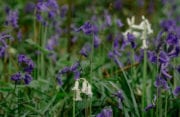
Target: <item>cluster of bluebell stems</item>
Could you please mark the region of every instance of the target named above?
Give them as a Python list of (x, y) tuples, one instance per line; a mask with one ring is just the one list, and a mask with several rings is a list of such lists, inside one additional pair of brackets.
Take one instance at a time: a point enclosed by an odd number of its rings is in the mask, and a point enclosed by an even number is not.
[[(167, 19), (162, 21), (161, 25), (162, 29), (154, 40), (153, 43), (156, 49), (152, 50), (148, 49), (147, 54), (149, 62), (153, 63), (158, 65), (159, 69), (159, 73), (154, 84), (158, 89), (160, 96), (161, 90), (170, 90), (168, 83), (173, 77), (171, 72), (177, 70), (180, 74), (180, 65), (175, 67), (172, 63), (172, 60), (180, 55), (180, 29), (177, 25), (175, 19)], [(61, 12), (56, 0), (39, 0), (38, 4), (30, 3), (28, 7), (33, 8), (31, 9), (36, 9), (36, 16), (37, 20), (43, 24), (44, 26), (48, 25), (47, 19), (52, 20), (55, 27), (57, 33), (51, 37), (47, 43), (46, 48), (52, 52), (56, 46), (59, 37), (62, 32), (62, 30), (58, 27), (59, 25), (55, 18), (58, 14), (63, 18), (67, 12), (67, 6), (61, 7)], [(133, 49), (137, 49), (136, 39), (134, 35), (129, 32), (126, 37), (120, 34), (113, 40), (113, 49), (108, 53), (108, 57), (114, 61), (120, 68), (123, 67), (123, 63), (120, 60), (120, 58), (124, 49), (129, 46)], [(23, 68), (23, 70), (12, 75), (10, 79), (17, 83), (23, 80), (25, 84), (29, 84), (32, 79), (31, 75), (34, 68), (34, 62), (25, 55), (18, 55), (18, 61), (19, 65)], [(98, 35), (100, 29), (94, 24), (89, 21), (84, 23), (81, 27), (75, 30), (76, 32), (83, 31), (87, 35), (92, 35), (93, 39), (94, 48), (98, 48), (101, 43), (101, 40)], [(58, 72), (57, 77), (58, 84), (62, 86), (63, 82), (62, 80), (62, 76), (67, 73), (72, 72), (74, 75), (74, 79), (78, 79), (80, 76), (80, 63), (76, 61), (76, 63), (69, 67), (65, 67)], [(13, 11), (7, 8), (6, 10), (7, 16), (5, 23), (7, 26), (11, 26), (16, 29), (18, 28), (18, 11)], [(0, 33), (0, 57), (4, 57), (8, 46), (5, 39), (13, 39), (10, 35), (6, 33)], [(86, 43), (80, 51), (80, 54), (86, 57), (88, 57), (92, 49), (91, 43)], [(112, 25), (111, 17), (108, 12), (105, 12), (105, 23), (100, 28), (103, 30), (108, 27)], [(113, 96), (116, 96), (118, 100), (118, 107), (122, 110), (123, 94), (119, 91)], [(101, 113), (97, 115), (99, 117), (112, 116), (112, 111), (109, 107), (108, 109), (104, 109)], [(136, 62), (141, 62), (143, 59), (143, 54), (140, 53), (145, 50), (140, 50), (139, 55), (135, 53), (135, 58), (134, 56)], [(180, 93), (180, 86), (177, 86), (172, 93), (177, 97)], [(120, 19), (115, 22), (120, 29), (123, 25)], [(155, 107), (155, 104), (149, 104), (145, 109), (145, 111)], [(109, 39), (113, 38), (109, 34)], [(31, 12), (29, 9), (27, 9), (27, 12)], [(122, 6), (117, 6), (115, 7), (119, 8)], [(19, 37), (21, 36), (19, 32)]]
[(76, 80), (80, 78), (80, 63), (78, 62), (74, 63), (72, 66), (68, 67), (64, 67), (63, 69), (59, 70), (59, 71), (56, 78), (58, 82), (58, 83), (61, 87), (63, 85), (62, 76), (68, 73), (73, 73), (74, 75), (74, 79)]
[(23, 80), (25, 84), (29, 84), (32, 80), (32, 76), (31, 75), (35, 66), (34, 65), (33, 61), (25, 55), (22, 55), (22, 54), (18, 56), (18, 62), (20, 66), (21, 67), (23, 68), (22, 72), (20, 71), (16, 73), (11, 76), (11, 80), (15, 81), (16, 85), (18, 82), (19, 84), (21, 80)]

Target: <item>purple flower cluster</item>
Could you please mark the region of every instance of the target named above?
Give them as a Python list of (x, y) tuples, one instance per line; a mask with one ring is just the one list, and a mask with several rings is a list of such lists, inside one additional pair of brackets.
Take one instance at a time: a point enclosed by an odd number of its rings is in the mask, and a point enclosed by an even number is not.
[(54, 35), (51, 37), (50, 38), (47, 43), (46, 46), (47, 49), (50, 50), (54, 50), (54, 49), (58, 44), (58, 40), (59, 36), (58, 35)]
[(6, 50), (8, 47), (7, 42), (6, 44), (6, 39), (8, 39), (12, 40), (13, 39), (11, 35), (8, 34), (3, 32), (4, 33), (0, 33), (0, 58), (3, 58), (5, 56)]
[(26, 56), (24, 55), (19, 55), (18, 58), (18, 62), (23, 68), (23, 72), (19, 72), (14, 74), (11, 76), (11, 80), (15, 81), (16, 83), (22, 80), (24, 80), (25, 85), (26, 84), (28, 84), (32, 81), (32, 77), (31, 74), (34, 68), (34, 64), (33, 61)]
[(72, 66), (68, 67), (64, 67), (63, 69), (59, 70), (59, 71), (57, 75), (56, 80), (57, 80), (59, 85), (62, 86), (63, 84), (62, 80), (62, 76), (67, 73), (71, 73), (70, 72), (74, 74), (74, 79), (76, 80), (80, 78), (80, 72), (79, 67), (80, 69), (80, 63), (78, 62), (74, 63)]
[(121, 109), (123, 108), (122, 103), (124, 99), (123, 95), (121, 91), (118, 91), (114, 94), (112, 94), (118, 98), (118, 108)]
[(89, 22), (84, 22), (86, 23), (81, 26), (79, 27), (81, 28), (76, 29), (77, 32), (82, 31), (83, 31), (86, 35), (93, 34), (93, 39), (94, 47), (96, 48), (100, 45), (101, 41), (99, 37), (98, 36), (98, 30), (97, 26), (92, 24)]
[(44, 24), (46, 23), (45, 18), (45, 16), (43, 19), (43, 17), (47, 12), (47, 16), (49, 19), (53, 19), (56, 15), (57, 16), (59, 12), (59, 6), (56, 0), (42, 0), (44, 1), (39, 1), (36, 5), (36, 10), (37, 12), (36, 17), (38, 21)]
[(7, 26), (12, 26), (14, 28), (18, 28), (19, 27), (18, 24), (18, 12), (17, 11), (7, 10), (7, 15), (5, 23)]
[(113, 112), (111, 108), (112, 107), (106, 107), (108, 108), (104, 108), (98, 115), (95, 116), (98, 117), (113, 117)]
[(88, 55), (91, 51), (91, 45), (88, 43), (84, 44), (84, 45), (80, 51), (80, 54), (84, 56), (84, 57), (88, 57)]
[(180, 86), (177, 86), (173, 92), (174, 96), (179, 96), (180, 94)]

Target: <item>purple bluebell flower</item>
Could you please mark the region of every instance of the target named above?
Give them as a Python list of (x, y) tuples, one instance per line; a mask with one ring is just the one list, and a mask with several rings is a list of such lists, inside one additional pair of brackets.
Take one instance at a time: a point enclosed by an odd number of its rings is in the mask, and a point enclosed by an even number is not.
[(6, 17), (6, 19), (5, 24), (9, 26), (12, 26), (14, 28), (18, 28), (19, 27), (18, 24), (18, 13), (19, 12), (15, 11), (10, 10)]
[(58, 75), (56, 78), (57, 81), (59, 86), (62, 86), (63, 84), (61, 75)]
[(70, 68), (68, 67), (64, 67), (63, 69), (59, 71), (60, 74), (64, 74), (70, 71)]
[(80, 74), (79, 70), (75, 70), (77, 71), (74, 71), (74, 79), (76, 80), (80, 78)]
[(123, 66), (123, 65), (120, 61), (117, 56), (114, 56), (114, 62), (119, 66), (117, 67), (122, 68)]
[(122, 7), (122, 0), (115, 0), (114, 3), (114, 5), (115, 9), (120, 10)]
[(61, 6), (60, 11), (60, 15), (63, 19), (64, 18), (68, 11), (68, 5), (64, 5), (62, 6)]
[(105, 108), (97, 115), (95, 116), (97, 117), (113, 117), (113, 112), (111, 108), (112, 107), (107, 107), (109, 108)]
[(24, 77), (24, 83), (28, 85), (32, 80), (32, 76), (31, 75), (26, 73)]
[(120, 28), (123, 27), (124, 24), (122, 23), (120, 19), (117, 19), (116, 24), (117, 22), (117, 26)]
[(4, 57), (5, 55), (6, 48), (2, 46), (0, 46), (0, 58)]
[(148, 5), (148, 13), (150, 13), (150, 14), (154, 12), (154, 10), (155, 4), (153, 0), (150, 0), (150, 3)]
[(97, 35), (94, 35), (94, 40), (93, 38), (94, 42), (94, 47), (96, 48), (100, 45), (101, 41)]
[(45, 13), (49, 14), (47, 15), (49, 19), (53, 19), (59, 12), (59, 7), (56, 0), (48, 0), (46, 1), (39, 1), (36, 5), (36, 11), (37, 9), (36, 16), (38, 21), (42, 23), (46, 26), (47, 24), (47, 22), (46, 22), (44, 17), (41, 15)]
[(114, 49), (118, 49), (119, 47), (119, 42), (118, 38), (115, 38), (113, 42), (113, 47)]
[(25, 10), (26, 13), (33, 13), (33, 12), (35, 8), (35, 4), (32, 2), (28, 2), (25, 6), (24, 10)]
[(166, 90), (170, 88), (169, 87), (168, 84), (166, 80), (159, 76), (156, 78), (155, 84), (154, 82), (155, 87), (160, 88), (162, 88)]
[(71, 40), (72, 43), (75, 43), (78, 39), (75, 35)]
[(4, 32), (2, 33), (0, 33), (0, 58), (4, 57), (6, 52), (6, 50), (8, 46), (6, 42), (6, 39), (12, 40), (13, 38), (12, 39), (11, 35), (7, 34)]
[(161, 69), (161, 72), (164, 77), (167, 78), (171, 79), (172, 77), (167, 71), (166, 69)]
[(136, 39), (134, 35), (129, 33), (127, 35), (128, 42), (130, 43), (132, 48), (134, 49), (136, 47), (135, 40)]
[(176, 25), (176, 24), (175, 20), (169, 19), (165, 20), (164, 19), (161, 23), (161, 27), (165, 30), (163, 31), (172, 31)]
[(153, 108), (155, 108), (155, 105), (153, 104), (149, 104), (145, 109), (145, 111), (147, 111)]
[(23, 75), (19, 72), (17, 73), (16, 73), (11, 76), (11, 80), (12, 80), (16, 82), (21, 80), (22, 76)]
[(22, 54), (18, 55), (18, 60), (19, 64), (25, 65), (23, 66), (24, 68), (24, 72), (29, 73), (29, 74), (32, 73), (33, 70), (35, 66), (34, 65), (33, 61), (26, 56)]
[(70, 67), (70, 71), (72, 71), (72, 72), (77, 70), (80, 65), (80, 64), (81, 63), (77, 62)]
[(172, 58), (175, 57), (176, 57), (180, 55), (180, 46), (176, 46), (172, 51), (168, 53), (168, 56)]
[(114, 56), (114, 54), (111, 50), (108, 54), (108, 56), (111, 60)]
[(112, 41), (113, 39), (113, 34), (111, 32), (109, 35), (108, 33), (107, 40), (108, 41)]
[(122, 103), (124, 99), (124, 98), (121, 91), (118, 91), (114, 94), (112, 94), (118, 98), (118, 105), (119, 109), (120, 109), (124, 108), (122, 107)]
[(166, 40), (167, 44), (172, 45), (178, 45), (179, 43), (179, 41), (177, 35), (171, 32), (170, 33), (169, 32)]
[(80, 51), (80, 54), (86, 57), (88, 57), (88, 55), (91, 50), (91, 45), (88, 43), (86, 43)]
[(167, 63), (171, 60), (170, 59), (167, 53), (163, 51), (160, 51), (159, 56), (159, 62), (162, 63)]
[(9, 14), (10, 10), (10, 7), (9, 6), (5, 6), (5, 10), (4, 8), (6, 14)]
[(92, 33), (94, 28), (93, 29), (93, 25), (89, 22), (85, 22), (85, 24), (84, 24), (79, 28), (76, 30), (78, 32), (82, 30), (85, 34), (91, 34)]
[(179, 64), (176, 68), (176, 69), (180, 74), (180, 66)]
[(174, 96), (179, 96), (180, 94), (180, 86), (177, 86), (174, 90), (173, 92)]
[(107, 26), (111, 26), (112, 24), (111, 17), (106, 11), (105, 14), (105, 22)]
[(58, 35), (54, 35), (51, 37), (50, 38), (47, 43), (46, 46), (47, 49), (49, 50), (53, 50), (58, 44)]
[(149, 51), (147, 52), (148, 58), (148, 60), (153, 63), (157, 63), (157, 56), (155, 52), (153, 51)]
[(22, 39), (22, 31), (20, 29), (17, 34), (17, 37), (20, 42)]

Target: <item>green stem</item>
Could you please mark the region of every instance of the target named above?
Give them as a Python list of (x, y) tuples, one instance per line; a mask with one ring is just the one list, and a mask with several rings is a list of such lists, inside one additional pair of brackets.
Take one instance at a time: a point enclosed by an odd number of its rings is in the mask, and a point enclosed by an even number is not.
[[(73, 117), (75, 117), (75, 101), (73, 98)], [(75, 91), (74, 93), (74, 97), (75, 99)]]
[[(93, 71), (93, 63), (94, 49), (94, 35), (93, 33), (93, 37), (91, 45), (91, 48), (92, 52), (91, 50), (90, 64), (90, 83), (92, 87), (92, 83)], [(91, 101), (92, 96), (90, 99), (90, 104), (89, 105), (90, 107), (89, 112), (90, 110), (89, 115), (91, 115), (92, 109), (92, 99)]]
[[(41, 40), (41, 47), (44, 48), (45, 48), (46, 39), (47, 31), (47, 26), (44, 26), (44, 30), (42, 29), (41, 35), (42, 33)], [(44, 60), (44, 55), (41, 51), (41, 76), (44, 80), (45, 74), (45, 70), (44, 63), (45, 65)]]
[(126, 75), (125, 71), (121, 68), (126, 81), (128, 85), (129, 91), (130, 89), (131, 96), (133, 103), (134, 107), (137, 117), (140, 117), (137, 104), (133, 91), (128, 81), (127, 75)]
[(168, 97), (167, 93), (168, 94), (166, 91), (165, 100), (165, 116), (163, 117), (167, 117), (167, 109), (168, 101), (167, 103)]
[(144, 110), (146, 104), (145, 99), (146, 101), (146, 87), (147, 73), (147, 57), (146, 50), (144, 50), (144, 55), (143, 68), (143, 87), (142, 91), (143, 89), (142, 102), (142, 117), (145, 117), (145, 114), (143, 110)]

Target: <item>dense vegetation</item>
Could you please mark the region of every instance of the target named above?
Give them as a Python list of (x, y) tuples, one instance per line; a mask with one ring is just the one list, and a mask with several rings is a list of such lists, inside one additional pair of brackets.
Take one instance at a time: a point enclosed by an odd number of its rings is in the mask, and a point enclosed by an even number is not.
[(0, 96), (0, 116), (5, 117), (102, 117), (180, 117), (180, 32), (180, 1), (176, 0), (30, 0), (1, 0), (0, 3)]

